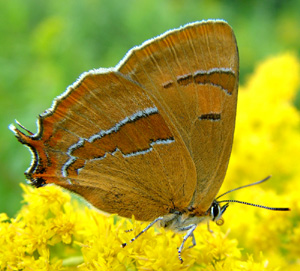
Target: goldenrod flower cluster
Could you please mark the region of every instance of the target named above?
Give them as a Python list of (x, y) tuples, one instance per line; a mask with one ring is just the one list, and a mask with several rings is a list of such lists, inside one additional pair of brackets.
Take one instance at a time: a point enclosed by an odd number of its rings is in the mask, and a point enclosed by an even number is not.
[[(51, 185), (36, 189), (23, 185), (24, 195), (23, 206), (15, 218), (10, 218), (5, 214), (0, 214), (0, 270), (149, 270), (252, 270), (300, 270), (300, 203), (299, 199), (300, 183), (300, 168), (299, 164), (300, 148), (300, 121), (299, 112), (292, 103), (299, 87), (300, 72), (298, 59), (293, 54), (286, 54), (268, 59), (260, 65), (239, 92), (237, 119), (234, 147), (228, 172), (221, 192), (262, 179), (270, 174), (274, 175), (267, 183), (237, 191), (224, 197), (277, 207), (291, 207), (291, 212), (278, 212), (232, 203), (224, 215), (225, 223), (221, 228), (211, 223), (213, 233), (207, 232), (207, 225), (199, 225), (195, 232), (197, 245), (188, 250), (192, 240), (188, 241), (182, 253), (183, 263), (179, 262), (177, 250), (182, 241), (182, 235), (152, 227), (131, 244), (130, 240), (148, 224), (121, 218), (115, 215), (105, 215), (93, 208), (88, 208), (77, 198), (55, 186)], [(120, 246), (125, 242), (130, 243), (124, 249)], [(131, 232), (125, 231), (132, 228)]]

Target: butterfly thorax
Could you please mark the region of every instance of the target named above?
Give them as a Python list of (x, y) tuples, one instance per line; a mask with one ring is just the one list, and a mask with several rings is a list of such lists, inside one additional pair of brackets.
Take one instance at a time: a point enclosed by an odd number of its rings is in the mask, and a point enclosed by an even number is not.
[(199, 223), (207, 221), (211, 219), (210, 214), (199, 216), (189, 213), (185, 213), (177, 211), (174, 212), (163, 216), (162, 220), (159, 221), (158, 224), (161, 227), (172, 230), (175, 232), (185, 231), (185, 228), (188, 227), (193, 224), (198, 225)]
[(197, 225), (203, 222), (207, 222), (210, 220), (215, 222), (219, 225), (223, 224), (222, 216), (228, 206), (228, 203), (221, 207), (218, 202), (214, 200), (209, 208), (204, 214), (200, 215), (193, 212), (193, 208), (190, 208), (190, 210), (181, 212), (179, 211), (174, 211), (171, 213), (163, 216), (161, 220), (158, 221), (159, 226), (172, 230), (176, 232), (183, 231), (187, 230), (191, 225)]

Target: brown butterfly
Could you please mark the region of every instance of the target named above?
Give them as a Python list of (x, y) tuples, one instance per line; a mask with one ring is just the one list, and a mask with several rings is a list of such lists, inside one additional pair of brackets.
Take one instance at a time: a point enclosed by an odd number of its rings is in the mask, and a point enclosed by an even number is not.
[(158, 221), (161, 226), (177, 231), (187, 231), (178, 253), (181, 261), (181, 251), (187, 238), (192, 237), (195, 244), (193, 232), (199, 222), (210, 220), (220, 220), (229, 203), (221, 207), (215, 198), (225, 177), (232, 147), (236, 113), (239, 67), (237, 44), (232, 30), (226, 22), (219, 20), (212, 20), (188, 24), (181, 28), (169, 31), (156, 38), (144, 42), (141, 46), (133, 48), (115, 68), (94, 70), (84, 74), (60, 96), (56, 98), (51, 109), (44, 112), (38, 119), (38, 130), (35, 135), (20, 125), (29, 135), (11, 126), (19, 141), (29, 147), (33, 155), (32, 164), (25, 174), (34, 186), (39, 187), (45, 184), (54, 183), (82, 196), (94, 206), (104, 211), (130, 218), (134, 215), (138, 220), (153, 221), (145, 230)]

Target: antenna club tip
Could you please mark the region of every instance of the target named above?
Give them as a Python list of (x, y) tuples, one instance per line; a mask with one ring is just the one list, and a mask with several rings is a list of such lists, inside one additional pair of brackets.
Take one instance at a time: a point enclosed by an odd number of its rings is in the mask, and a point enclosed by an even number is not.
[(291, 209), (287, 207), (283, 207), (279, 208), (272, 208), (276, 211), (291, 211)]

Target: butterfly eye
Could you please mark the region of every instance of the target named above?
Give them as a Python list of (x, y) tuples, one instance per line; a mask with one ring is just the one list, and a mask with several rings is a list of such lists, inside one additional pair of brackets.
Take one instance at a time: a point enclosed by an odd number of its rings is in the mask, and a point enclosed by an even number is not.
[(214, 201), (211, 207), (211, 217), (212, 221), (217, 221), (215, 222), (219, 225), (221, 225), (224, 223), (224, 219), (223, 221), (222, 216), (225, 211), (229, 205), (230, 204), (225, 204), (225, 205), (221, 207), (218, 202)]
[(218, 203), (217, 202), (213, 202), (212, 206), (211, 207), (211, 217), (212, 221), (215, 221), (219, 219), (219, 217), (221, 209)]

